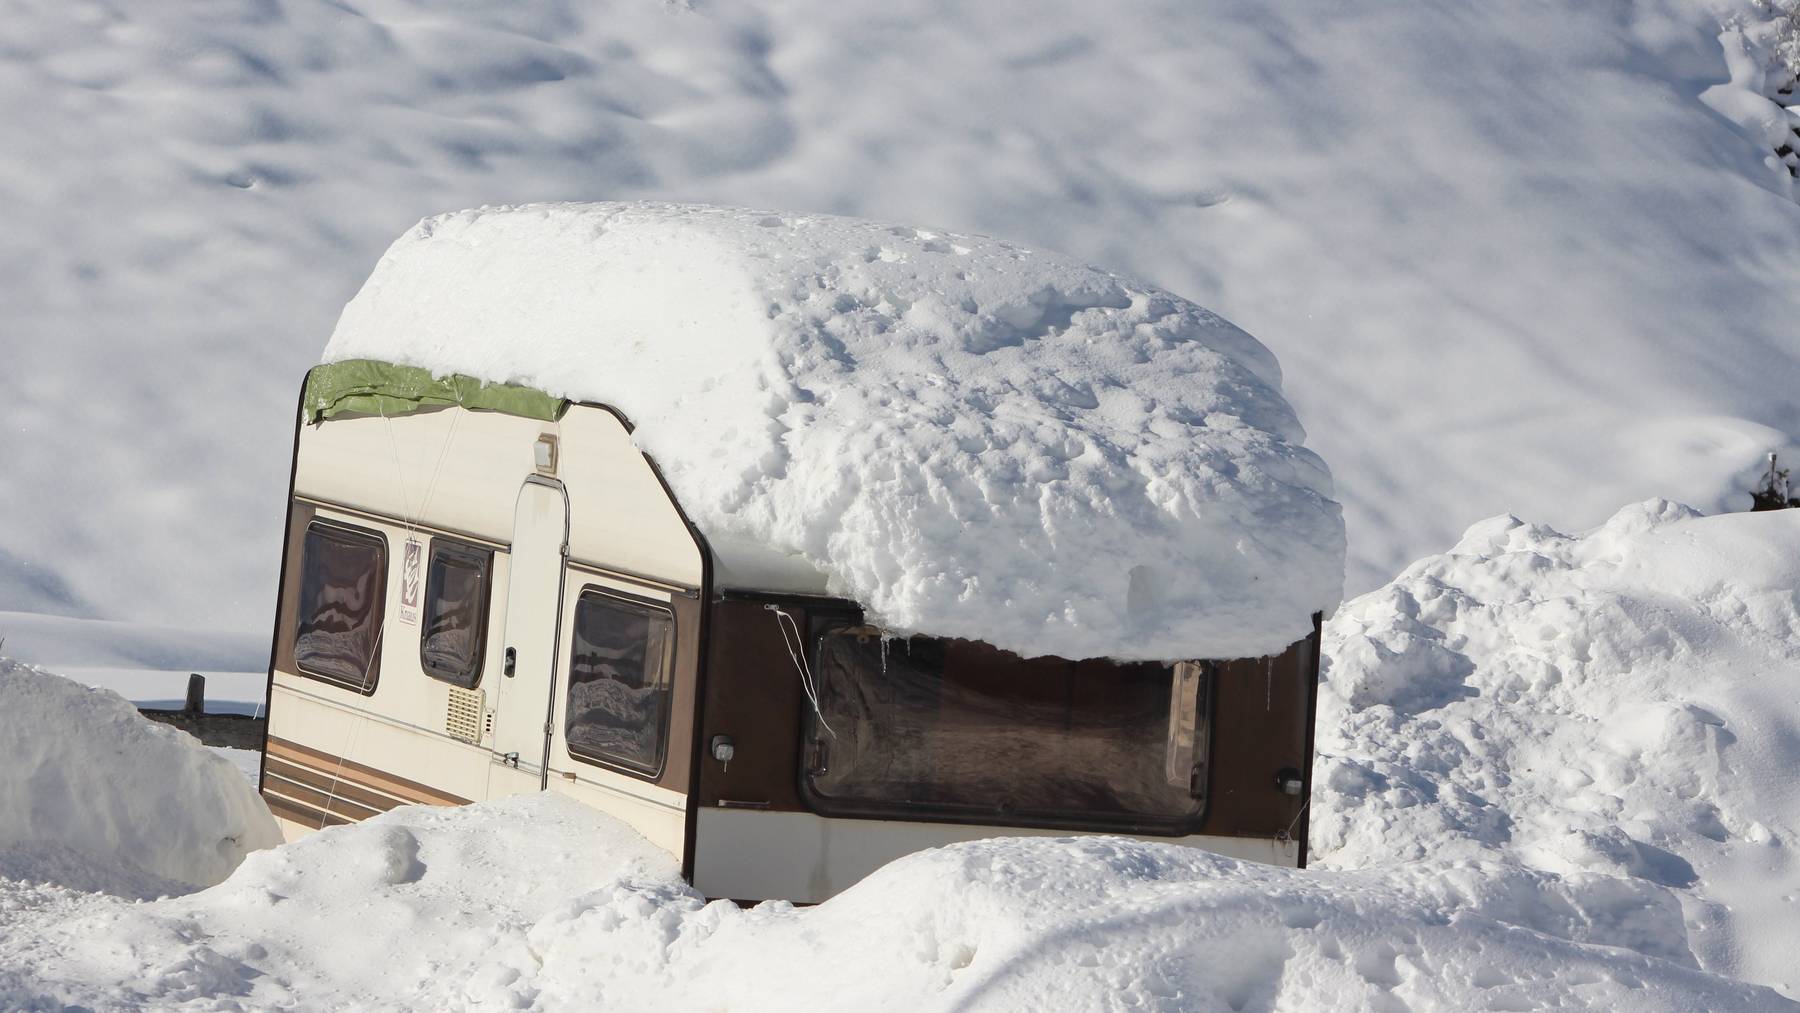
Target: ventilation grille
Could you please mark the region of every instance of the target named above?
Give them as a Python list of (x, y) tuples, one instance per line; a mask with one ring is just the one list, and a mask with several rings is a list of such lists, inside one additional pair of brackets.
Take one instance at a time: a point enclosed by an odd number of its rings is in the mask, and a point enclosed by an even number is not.
[(484, 695), (481, 690), (468, 690), (450, 687), (445, 727), (449, 736), (476, 744), (481, 740), (483, 729)]

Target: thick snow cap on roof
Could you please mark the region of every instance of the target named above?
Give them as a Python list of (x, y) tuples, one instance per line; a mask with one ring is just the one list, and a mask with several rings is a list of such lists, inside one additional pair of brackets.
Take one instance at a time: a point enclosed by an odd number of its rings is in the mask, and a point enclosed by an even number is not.
[(341, 318), (323, 360), (371, 358), (524, 385), (621, 409), (686, 510), (723, 559), (747, 544), (799, 558), (824, 575), (822, 589), (862, 602), (872, 620), (896, 631), (980, 639), (1022, 654), (1132, 659), (1255, 656), (1278, 651), (1309, 633), (1312, 612), (1333, 608), (1341, 595), (1345, 534), (1328, 473), (1280, 392), (1280, 367), (1251, 336), (1193, 302), (1113, 274), (997, 240), (833, 217), (650, 203), (489, 207), (427, 219), (394, 243)]

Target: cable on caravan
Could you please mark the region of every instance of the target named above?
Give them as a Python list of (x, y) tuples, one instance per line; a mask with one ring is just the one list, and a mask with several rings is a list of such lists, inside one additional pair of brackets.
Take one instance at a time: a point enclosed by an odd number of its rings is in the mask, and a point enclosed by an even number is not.
[(788, 653), (801, 677), (802, 686), (819, 723), (832, 738), (837, 738), (836, 733), (823, 717), (816, 681), (805, 659), (804, 640), (795, 621), (791, 615), (774, 603), (765, 603), (765, 609), (774, 613)]

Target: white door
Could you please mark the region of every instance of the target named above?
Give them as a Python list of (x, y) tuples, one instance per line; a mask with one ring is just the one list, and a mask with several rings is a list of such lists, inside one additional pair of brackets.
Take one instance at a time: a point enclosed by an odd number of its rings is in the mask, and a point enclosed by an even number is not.
[(565, 489), (554, 481), (532, 477), (521, 488), (516, 503), (504, 628), (504, 665), (497, 687), (493, 742), (494, 760), (488, 795), (497, 796), (539, 790), (544, 786), (550, 738), (552, 704), (556, 686), (563, 575), (568, 539), (568, 509)]

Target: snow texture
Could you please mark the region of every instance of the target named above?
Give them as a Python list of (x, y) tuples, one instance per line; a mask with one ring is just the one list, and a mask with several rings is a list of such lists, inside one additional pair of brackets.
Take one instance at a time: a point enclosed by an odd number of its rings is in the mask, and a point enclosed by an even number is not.
[(828, 575), (828, 591), (863, 602), (874, 620), (896, 631), (981, 639), (1021, 654), (1145, 659), (1250, 657), (1279, 652), (1308, 633), (1312, 613), (1335, 607), (1342, 589), (1344, 530), (1325, 465), (1301, 445), (1305, 434), (1284, 399), (1276, 360), (1249, 335), (1193, 303), (1137, 282), (998, 240), (841, 218), (641, 203), (486, 208), (427, 219), (394, 243), (340, 319), (324, 360), (371, 358), (518, 384), (622, 409), (694, 523), (714, 543), (749, 543), (800, 556)]
[(1598, 523), (1620, 503), (1662, 494), (1712, 510), (1741, 496), (1763, 452), (1799, 436), (1800, 208), (1766, 146), (1699, 98), (1734, 77), (1718, 38), (1725, 7), (1754, 47), (1768, 18), (1744, 3), (1678, 1), (1360, 4), (1249, 0), (1109, 5), (1061, 0), (680, 3), (457, 0), (165, 0), (156, 4), (30, 3), (8, 7), (0, 54), (0, 193), (7, 198), (0, 278), (0, 609), (63, 610), (178, 626), (263, 631), (273, 608), (294, 404), (301, 376), (385, 245), (423, 215), (486, 203), (641, 198), (822, 211), (1001, 236), (1141, 277), (1220, 312), (1274, 350), (1313, 449), (1331, 463), (1350, 534), (1351, 590), (1369, 590), (1482, 517), (1508, 510), (1571, 530)]
[(1429, 860), (1502, 860), (1553, 873), (1617, 877), (1618, 883), (1665, 886), (1679, 898), (1693, 951), (1706, 969), (1800, 994), (1800, 779), (1800, 510), (1702, 517), (1686, 507), (1655, 499), (1624, 509), (1599, 528), (1572, 537), (1506, 515), (1476, 524), (1450, 552), (1419, 560), (1386, 587), (1348, 602), (1325, 627), (1325, 679), (1320, 698), (1312, 839), (1319, 866), (1342, 869)]
[(44, 881), (136, 897), (201, 888), (222, 881), (250, 851), (280, 843), (277, 827), (252, 786), (230, 761), (215, 755), (189, 735), (143, 718), (131, 704), (112, 692), (87, 688), (29, 666), (0, 658), (0, 794), (0, 874), (10, 879)]
[(0, 884), (0, 1003), (16, 1008), (322, 1008), (684, 1010), (1141, 1010), (1154, 1011), (1482, 1009), (1794, 1010), (1775, 993), (1698, 971), (1683, 946), (1679, 907), (1659, 887), (1600, 876), (1561, 877), (1493, 865), (1426, 866), (1375, 873), (1310, 873), (1254, 866), (1175, 846), (1111, 838), (992, 840), (905, 857), (818, 908), (705, 902), (679, 881), (672, 861), (618, 823), (558, 796), (536, 794), (451, 810), (409, 807), (250, 857), (226, 883), (199, 894), (143, 904)]

